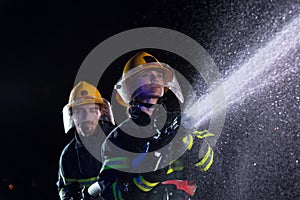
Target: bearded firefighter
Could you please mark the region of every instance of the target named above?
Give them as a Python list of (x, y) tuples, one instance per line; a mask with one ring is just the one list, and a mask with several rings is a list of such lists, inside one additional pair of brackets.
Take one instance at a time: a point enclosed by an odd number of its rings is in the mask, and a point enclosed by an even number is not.
[(65, 200), (77, 200), (82, 199), (81, 192), (84, 187), (88, 187), (97, 180), (99, 171), (102, 167), (100, 151), (103, 142), (106, 137), (114, 127), (114, 121), (111, 109), (110, 103), (102, 97), (100, 93), (96, 87), (84, 81), (80, 81), (71, 91), (68, 104), (63, 108), (63, 114), (65, 133), (69, 134), (74, 133), (74, 137), (70, 143), (64, 148), (61, 154), (59, 164), (59, 174), (57, 183), (60, 199)]

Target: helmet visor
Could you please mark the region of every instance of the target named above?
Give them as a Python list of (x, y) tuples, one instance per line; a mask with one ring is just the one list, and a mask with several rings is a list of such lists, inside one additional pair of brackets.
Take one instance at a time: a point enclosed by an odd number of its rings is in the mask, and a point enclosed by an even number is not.
[(138, 96), (143, 95), (151, 97), (161, 97), (163, 94), (163, 92), (169, 89), (173, 92), (182, 104), (184, 100), (181, 89), (176, 78), (174, 71), (171, 67), (166, 64), (162, 63), (146, 63), (148, 64), (143, 64), (136, 67), (130, 70), (125, 74), (124, 73), (122, 79), (114, 86), (123, 101), (127, 104), (133, 99)]

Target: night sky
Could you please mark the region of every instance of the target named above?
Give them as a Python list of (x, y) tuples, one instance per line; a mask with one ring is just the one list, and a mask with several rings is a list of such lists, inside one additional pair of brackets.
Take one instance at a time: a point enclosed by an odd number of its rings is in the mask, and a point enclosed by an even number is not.
[[(262, 48), (276, 38), (276, 33), (280, 32), (293, 19), (298, 20), (296, 31), (300, 31), (300, 0), (214, 1), (168, 1), (120, 1), (58, 2), (24, 1), (16, 0), (0, 2), (1, 47), (1, 74), (1, 119), (2, 131), (0, 187), (0, 200), (17, 199), (21, 197), (28, 199), (58, 199), (56, 185), (59, 156), (62, 150), (74, 135), (64, 135), (61, 111), (67, 100), (74, 83), (78, 69), (89, 52), (104, 40), (120, 32), (134, 28), (151, 26), (168, 28), (182, 32), (199, 42), (211, 56), (224, 80), (236, 71)], [(272, 63), (271, 67), (247, 85), (243, 92), (229, 98), (237, 98), (229, 105), (222, 134), (217, 145), (222, 154), (223, 160), (222, 175), (217, 182), (203, 184), (208, 186), (202, 191), (201, 199), (300, 199), (300, 150), (299, 146), (300, 138), (300, 101), (299, 80), (300, 56), (299, 45), (294, 45), (289, 52)], [(103, 78), (99, 90), (105, 98), (110, 99), (113, 83), (120, 75), (121, 64), (130, 57), (124, 56), (111, 65), (117, 65), (115, 74), (110, 73), (111, 79)], [(205, 87), (199, 79), (193, 81), (187, 61), (179, 61), (188, 67), (182, 70), (198, 88), (197, 95), (205, 94)], [(157, 57), (163, 60), (168, 57), (170, 65), (179, 68), (177, 62), (180, 58), (162, 51)], [(256, 87), (261, 80), (265, 80), (262, 85)], [(271, 56), (266, 54), (264, 59), (268, 60)], [(8, 189), (10, 184), (14, 186), (13, 190)], [(269, 49), (269, 54), (277, 49)], [(263, 64), (257, 61), (252, 65)]]

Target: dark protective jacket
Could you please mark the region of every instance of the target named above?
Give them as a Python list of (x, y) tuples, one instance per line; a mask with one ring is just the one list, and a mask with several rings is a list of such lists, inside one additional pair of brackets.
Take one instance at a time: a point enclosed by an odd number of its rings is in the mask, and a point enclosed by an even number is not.
[[(138, 199), (187, 199), (194, 195), (197, 185), (197, 180), (191, 175), (194, 173), (204, 173), (211, 167), (214, 155), (214, 152), (208, 142), (198, 141), (194, 143), (194, 138), (201, 139), (214, 136), (206, 131), (199, 132), (180, 128), (180, 112), (174, 110), (168, 111), (166, 119), (162, 120), (161, 112), (156, 111), (162, 108), (157, 108), (151, 117), (147, 114), (143, 112), (137, 107), (132, 106), (129, 111), (131, 117), (114, 129), (106, 139), (102, 147), (104, 159), (104, 164), (99, 175), (99, 183), (101, 190), (101, 196), (105, 199), (127, 199), (131, 200)], [(199, 159), (199, 152), (201, 145), (206, 145), (206, 151), (204, 156)], [(138, 154), (127, 153), (125, 152), (133, 152)]]
[[(81, 199), (81, 192), (84, 186), (88, 187), (98, 179), (98, 175), (102, 165), (100, 161), (100, 154), (98, 155), (92, 155), (90, 151), (94, 152), (96, 151), (100, 152), (101, 146), (103, 142), (98, 141), (104, 141), (105, 138), (114, 127), (114, 125), (108, 122), (104, 121), (99, 121), (99, 125), (101, 126), (103, 131), (105, 135), (98, 130), (91, 136), (89, 136), (89, 145), (88, 150), (85, 145), (86, 143), (81, 140), (77, 132), (74, 128), (69, 131), (75, 131), (75, 137), (71, 141), (63, 150), (60, 157), (59, 166), (59, 171), (57, 184), (59, 193), (60, 199), (65, 200), (77, 200)], [(93, 150), (89, 149), (93, 147)], [(98, 159), (94, 158), (97, 156)]]

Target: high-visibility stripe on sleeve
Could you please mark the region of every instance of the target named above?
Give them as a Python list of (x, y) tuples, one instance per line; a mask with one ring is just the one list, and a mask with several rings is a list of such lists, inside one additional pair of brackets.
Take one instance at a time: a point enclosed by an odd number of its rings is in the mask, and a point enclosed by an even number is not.
[(127, 157), (116, 157), (112, 158), (105, 160), (104, 166), (105, 165), (103, 170), (112, 169), (110, 168), (117, 169), (127, 169), (129, 168), (128, 159)]
[(193, 132), (194, 136), (195, 134), (197, 138), (202, 139), (207, 137), (211, 137), (216, 135), (207, 131), (209, 130), (198, 131), (196, 130)]
[(155, 182), (153, 183), (149, 182), (146, 180), (141, 176), (140, 175), (140, 179), (146, 186), (153, 187), (159, 184), (159, 182)]
[(112, 185), (113, 192), (114, 198), (114, 200), (123, 200), (121, 193), (122, 192), (118, 189), (117, 182), (116, 180)]
[(190, 150), (191, 150), (191, 149), (193, 145), (194, 140), (192, 135), (188, 135), (190, 136), (186, 136), (181, 140), (185, 143), (188, 143), (187, 149)]
[(184, 168), (183, 164), (181, 160), (174, 160), (170, 162), (169, 165), (168, 172), (167, 170), (166, 174), (170, 174), (176, 171), (182, 171)]
[(64, 195), (66, 189), (65, 188), (61, 188), (59, 192), (60, 199), (63, 199)]
[(153, 189), (153, 187), (154, 187), (160, 183), (161, 182), (158, 182), (152, 183), (145, 180), (142, 176), (138, 176), (138, 177), (133, 178), (133, 181), (137, 187), (141, 190), (145, 192), (147, 192)]
[(204, 171), (210, 170), (209, 169), (211, 166), (213, 162), (214, 154), (214, 153), (212, 150), (211, 158), (209, 162), (206, 166), (207, 167), (203, 168), (203, 172)]
[(128, 169), (129, 168), (128, 165), (105, 165), (103, 169), (103, 170), (114, 169)]
[(200, 161), (201, 162), (196, 163), (195, 166), (200, 168), (200, 170), (205, 171), (207, 171), (211, 166), (213, 162), (214, 157), (214, 153), (210, 145), (207, 142), (208, 146), (208, 149), (205, 155)]
[(64, 183), (64, 185), (69, 185), (75, 182), (77, 182), (82, 186), (88, 186), (94, 183), (98, 178), (98, 176), (94, 177), (87, 178), (83, 179), (77, 178), (67, 178), (62, 175), (62, 173), (60, 173), (60, 177), (61, 176)]
[(166, 174), (170, 174), (174, 172), (175, 171), (181, 171), (185, 168), (183, 166), (179, 167), (169, 168), (167, 172), (166, 173)]

